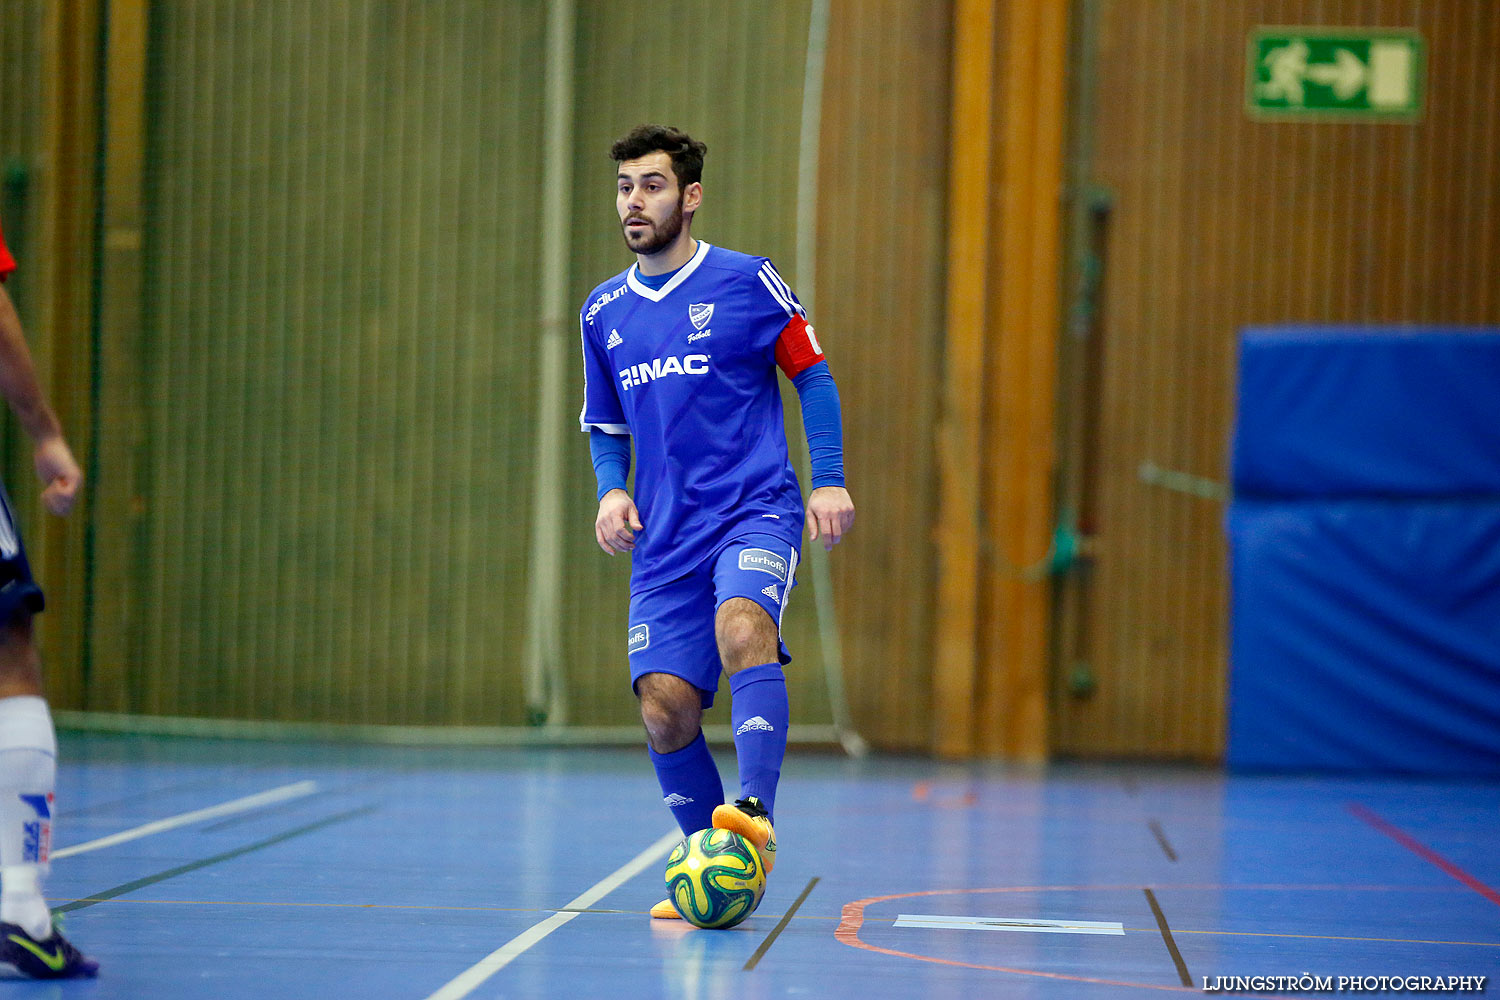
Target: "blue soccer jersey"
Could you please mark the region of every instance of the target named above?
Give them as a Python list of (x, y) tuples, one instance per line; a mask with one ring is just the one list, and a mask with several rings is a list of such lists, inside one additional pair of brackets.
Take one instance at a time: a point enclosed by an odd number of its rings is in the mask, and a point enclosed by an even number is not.
[(769, 260), (711, 246), (700, 240), (695, 255), (658, 290), (641, 282), (636, 265), (596, 287), (580, 315), (585, 381), (581, 426), (633, 437), (636, 460), (634, 499), (644, 524), (632, 556), (632, 590), (640, 591), (691, 572), (725, 539), (748, 531), (772, 534), (799, 545), (803, 519), (800, 489), (789, 459), (776, 368), (791, 377), (824, 359), (802, 307)]

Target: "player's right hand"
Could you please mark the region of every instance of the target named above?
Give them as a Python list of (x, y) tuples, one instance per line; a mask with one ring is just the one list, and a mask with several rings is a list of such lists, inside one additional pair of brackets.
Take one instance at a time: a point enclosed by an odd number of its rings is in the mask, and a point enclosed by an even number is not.
[(82, 482), (82, 473), (67, 444), (61, 435), (52, 435), (38, 442), (35, 447), (34, 462), (38, 477), (45, 486), (41, 498), (46, 509), (54, 515), (64, 516), (72, 509)]
[(601, 498), (596, 523), (596, 541), (608, 555), (632, 551), (635, 546), (635, 533), (644, 529), (638, 511), (631, 497), (623, 489), (614, 489)]

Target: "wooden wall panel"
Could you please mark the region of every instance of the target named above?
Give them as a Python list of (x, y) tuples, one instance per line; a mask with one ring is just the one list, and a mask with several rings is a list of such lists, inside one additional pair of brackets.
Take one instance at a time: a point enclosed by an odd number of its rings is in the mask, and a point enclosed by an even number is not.
[[(1500, 111), (1500, 9), (1483, 3), (1400, 0), (1284, 0), (1223, 4), (1200, 0), (1093, 0), (1079, 6), (1092, 23), (1092, 85), (1073, 115), (1077, 127), (1090, 129), (1070, 187), (1076, 199), (1096, 184), (1111, 196), (1102, 314), (1094, 331), (1099, 368), (1094, 520), (1082, 529), (1094, 535), (1095, 564), (1063, 585), (1086, 600), (1067, 601), (1055, 692), (1057, 747), (1062, 752), (1216, 759), (1223, 741), (1227, 612), (1222, 506), (1211, 488), (1225, 479), (1234, 387), (1236, 333), (1247, 324), (1282, 322), (1493, 324), (1500, 321), (1500, 151), (1495, 140)], [(1244, 112), (1245, 45), (1255, 24), (1415, 28), (1428, 42), (1427, 113), (1416, 123), (1261, 121)], [(1093, 671), (1093, 695), (1075, 694), (1068, 681), (1080, 662)], [(1081, 407), (1081, 354), (1064, 380), (1075, 393), (1064, 405)], [(1151, 469), (1185, 473), (1197, 479), (1164, 479)]]
[[(543, 9), (475, 0), (418, 5), (371, 1), (310, 5), (163, 2), (151, 6), (146, 256), (145, 425), (135, 508), (101, 512), (102, 517), (133, 518), (142, 578), (133, 581), (139, 646), (118, 692), (98, 691), (99, 703), (148, 714), (343, 722), (520, 724), (519, 664), (524, 606), (533, 376), (525, 362), (537, 321), (535, 246)], [(110, 388), (100, 424), (129, 434), (133, 414), (109, 411)], [(105, 592), (96, 597), (103, 612), (121, 595)]]
[(934, 738), (931, 664), (936, 574), (934, 536), (937, 507), (936, 439), (943, 355), (951, 5), (892, 0), (834, 2), (829, 34), (820, 184), (817, 328), (843, 399), (846, 470), (859, 517), (853, 533), (834, 553), (834, 576), (851, 710), (858, 730), (879, 747), (926, 751)]

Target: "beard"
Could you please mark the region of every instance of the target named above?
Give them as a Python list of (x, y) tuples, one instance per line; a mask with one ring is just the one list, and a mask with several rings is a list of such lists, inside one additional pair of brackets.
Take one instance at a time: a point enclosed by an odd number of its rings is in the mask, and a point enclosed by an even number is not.
[(659, 252), (671, 244), (679, 237), (684, 225), (684, 195), (680, 193), (678, 201), (672, 213), (659, 224), (648, 222), (649, 229), (634, 236), (625, 224), (634, 219), (646, 219), (641, 215), (628, 216), (622, 223), (622, 234), (629, 250), (639, 255), (649, 256)]

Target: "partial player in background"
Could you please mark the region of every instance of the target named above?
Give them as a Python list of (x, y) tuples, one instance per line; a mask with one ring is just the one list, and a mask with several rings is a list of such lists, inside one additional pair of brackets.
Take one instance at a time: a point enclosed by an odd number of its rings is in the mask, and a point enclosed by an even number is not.
[[(99, 965), (76, 950), (55, 927), (40, 886), (48, 870), (57, 754), (55, 730), (43, 692), (40, 660), (32, 635), (32, 617), (44, 607), (43, 592), (34, 582), (8, 498), (0, 487), (0, 961), (35, 979), (95, 976)], [(39, 383), (14, 305), (2, 284), (16, 266), (0, 234), (0, 391), (33, 443), (35, 468), (45, 487), (41, 500), (51, 513), (61, 516), (70, 512), (81, 484), (81, 472)]]
[[(775, 864), (774, 801), (787, 741), (789, 710), (783, 665), (791, 661), (779, 630), (799, 559), (804, 506), (788, 453), (777, 370), (794, 382), (812, 455), (812, 488), (804, 510), (809, 533), (831, 550), (853, 523), (854, 508), (845, 483), (838, 391), (803, 307), (768, 259), (712, 247), (689, 232), (703, 196), (701, 177), (705, 146), (675, 128), (642, 124), (613, 145), (618, 218), (636, 264), (600, 285), (589, 296), (580, 315), (586, 391), (580, 422), (589, 437), (598, 486), (597, 542), (607, 554), (633, 553), (627, 655), (664, 800), (685, 834), (712, 826), (741, 834), (756, 845), (768, 873)], [(721, 672), (728, 677), (741, 792), (735, 804), (725, 804), (722, 781), (701, 729), (701, 712), (713, 702)], [(633, 438), (636, 463), (634, 496), (626, 490)], [(669, 900), (652, 907), (653, 917), (676, 917)]]

